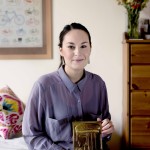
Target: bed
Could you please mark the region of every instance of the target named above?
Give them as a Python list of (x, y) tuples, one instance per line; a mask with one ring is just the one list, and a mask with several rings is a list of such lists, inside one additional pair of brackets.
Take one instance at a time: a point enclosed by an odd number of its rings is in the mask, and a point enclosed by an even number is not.
[(1, 136), (0, 138), (0, 150), (28, 150), (27, 146), (23, 138), (24, 137), (19, 137), (11, 139), (3, 139)]

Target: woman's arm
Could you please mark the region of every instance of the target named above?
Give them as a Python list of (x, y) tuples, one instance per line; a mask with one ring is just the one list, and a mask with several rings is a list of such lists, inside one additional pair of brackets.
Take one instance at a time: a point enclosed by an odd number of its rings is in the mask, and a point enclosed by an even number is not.
[(30, 96), (28, 100), (24, 114), (23, 121), (23, 128), (22, 130), (25, 141), (26, 142), (29, 149), (30, 150), (62, 150), (63, 148), (55, 144), (46, 133), (45, 126), (46, 113), (44, 92), (45, 92), (40, 84), (36, 83), (33, 88), (31, 92)]
[(98, 120), (101, 124), (102, 128), (102, 136), (104, 141), (106, 141), (110, 140), (111, 136), (111, 135), (114, 131), (114, 126), (111, 120), (111, 115), (109, 111), (109, 106), (108, 97), (107, 90), (105, 82), (102, 89), (103, 92), (101, 92), (101, 98), (103, 102), (101, 106), (102, 113), (100, 117), (97, 118), (97, 122)]

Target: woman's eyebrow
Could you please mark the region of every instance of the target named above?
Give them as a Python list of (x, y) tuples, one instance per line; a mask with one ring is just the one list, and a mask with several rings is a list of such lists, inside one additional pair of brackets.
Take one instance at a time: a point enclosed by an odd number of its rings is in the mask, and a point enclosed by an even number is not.
[[(67, 44), (75, 45), (75, 43), (71, 42), (67, 42)], [(80, 43), (82, 44), (88, 44), (90, 42), (85, 42), (87, 41)]]
[(67, 44), (71, 44), (74, 45), (74, 43), (72, 42), (67, 42)]
[(80, 44), (88, 44), (90, 42), (83, 42)]

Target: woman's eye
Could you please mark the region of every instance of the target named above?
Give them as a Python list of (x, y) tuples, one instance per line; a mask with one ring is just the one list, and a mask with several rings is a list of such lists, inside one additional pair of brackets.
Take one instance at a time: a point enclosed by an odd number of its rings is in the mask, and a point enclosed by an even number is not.
[(75, 49), (75, 47), (73, 46), (68, 46), (69, 49)]
[(86, 48), (87, 46), (86, 45), (82, 45), (81, 48)]

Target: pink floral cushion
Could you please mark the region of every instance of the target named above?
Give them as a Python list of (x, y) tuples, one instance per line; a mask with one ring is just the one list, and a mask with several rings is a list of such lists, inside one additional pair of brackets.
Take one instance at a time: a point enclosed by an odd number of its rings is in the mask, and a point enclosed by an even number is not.
[(21, 133), (22, 127), (22, 123), (24, 110), (24, 106), (23, 102), (15, 95), (15, 93), (7, 86), (0, 89), (0, 134), (4, 139), (8, 139), (12, 138), (16, 136), (20, 133)]

